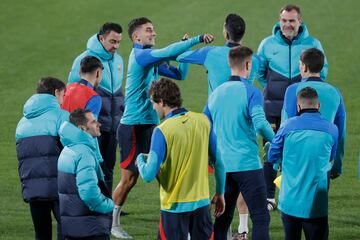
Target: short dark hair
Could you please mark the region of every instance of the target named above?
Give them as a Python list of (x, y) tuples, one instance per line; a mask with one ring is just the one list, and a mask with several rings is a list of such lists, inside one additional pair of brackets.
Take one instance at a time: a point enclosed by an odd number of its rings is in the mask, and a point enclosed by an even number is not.
[(103, 69), (103, 66), (101, 62), (97, 57), (91, 56), (87, 56), (83, 58), (80, 63), (80, 72), (84, 74), (88, 73), (92, 73), (98, 69)]
[(225, 22), (225, 28), (228, 34), (230, 39), (236, 42), (240, 41), (245, 33), (246, 26), (245, 22), (242, 17), (236, 14), (232, 13), (227, 16)]
[(130, 21), (128, 25), (128, 33), (131, 40), (132, 40), (132, 35), (135, 30), (140, 26), (147, 23), (153, 23), (148, 18), (144, 17), (139, 17), (141, 18), (137, 18)]
[(325, 59), (323, 52), (318, 49), (314, 48), (311, 48), (306, 50), (301, 54), (300, 59), (300, 61), (309, 69), (310, 73), (320, 73), (324, 65), (324, 57)]
[(74, 124), (77, 128), (78, 127), (81, 125), (85, 126), (87, 124), (88, 120), (86, 117), (86, 113), (92, 112), (90, 110), (80, 109), (82, 108), (77, 108), (70, 114), (69, 119), (70, 123)]
[(245, 46), (236, 46), (238, 47), (231, 48), (229, 52), (229, 64), (231, 68), (234, 67), (239, 67), (244, 68), (245, 66), (244, 64), (251, 59), (253, 52), (251, 49)]
[(281, 15), (283, 11), (289, 12), (295, 10), (298, 14), (300, 18), (301, 16), (301, 11), (299, 6), (292, 4), (288, 4), (286, 5), (280, 9), (280, 13)]
[(56, 78), (52, 77), (48, 76), (50, 77), (42, 77), (37, 84), (37, 88), (36, 91), (38, 94), (50, 94), (54, 96), (55, 96), (55, 90), (60, 90), (58, 91), (64, 90), (66, 89), (66, 85), (60, 80)]
[(175, 83), (169, 79), (165, 78), (161, 78), (157, 81), (154, 81), (151, 86), (149, 92), (150, 95), (152, 99), (155, 103), (159, 103), (162, 99), (164, 105), (168, 106), (172, 108), (181, 107), (182, 103), (182, 100), (180, 90), (176, 83)]
[(122, 34), (122, 28), (120, 24), (110, 22), (106, 22), (108, 23), (103, 24), (100, 29), (99, 31), (99, 35), (101, 35), (105, 36), (111, 32), (112, 31), (113, 31), (120, 34), (121, 32)]
[(314, 88), (310, 87), (306, 87), (302, 89), (297, 93), (298, 102), (300, 100), (302, 104), (306, 105), (308, 107), (313, 107), (317, 105), (318, 103), (318, 96), (317, 92)]

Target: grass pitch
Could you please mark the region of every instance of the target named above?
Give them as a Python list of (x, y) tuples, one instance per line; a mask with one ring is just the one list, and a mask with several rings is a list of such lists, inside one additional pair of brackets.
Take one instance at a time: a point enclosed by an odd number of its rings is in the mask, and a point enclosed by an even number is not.
[[(0, 115), (1, 122), (0, 127), (0, 239), (35, 239), (28, 205), (22, 201), (18, 176), (14, 134), (17, 122), (21, 118), (23, 103), (35, 92), (35, 84), (40, 77), (50, 75), (66, 81), (72, 63), (75, 57), (85, 49), (86, 41), (106, 20), (120, 23), (124, 29), (123, 40), (119, 51), (126, 62), (131, 48), (131, 43), (126, 33), (127, 23), (135, 17), (146, 16), (153, 21), (157, 34), (157, 47), (162, 47), (172, 42), (180, 40), (185, 32), (193, 36), (203, 33), (213, 33), (216, 38), (214, 45), (223, 45), (222, 28), (225, 16), (229, 13), (234, 12), (242, 15), (248, 25), (243, 44), (256, 50), (261, 40), (271, 34), (271, 30), (278, 17), (278, 10), (288, 1), (252, 1), (248, 0), (238, 1), (233, 0), (225, 1), (118, 1), (114, 0), (104, 1), (86, 0), (68, 1), (20, 0), (16, 1), (2, 0), (0, 4), (1, 14), (0, 44), (2, 52), (0, 56), (0, 72), (1, 80), (0, 98), (1, 102)], [(343, 175), (331, 183), (329, 213), (330, 239), (360, 239), (360, 184), (357, 171), (359, 153), (360, 131), (359, 94), (360, 84), (358, 78), (359, 72), (358, 68), (360, 52), (358, 45), (360, 22), (356, 9), (360, 8), (360, 2), (348, 0), (341, 1), (329, 0), (298, 1), (303, 13), (303, 19), (312, 34), (322, 42), (329, 64), (329, 75), (327, 81), (337, 86), (343, 94), (347, 112), (347, 143)], [(159, 213), (159, 198), (157, 183), (145, 184), (140, 178), (138, 183), (129, 196), (125, 209), (132, 214), (122, 219), (123, 227), (136, 239), (155, 239), (157, 234)], [(185, 106), (190, 110), (201, 111), (206, 101), (207, 93), (207, 83), (205, 70), (198, 66), (191, 66), (187, 81), (179, 82), (182, 92)], [(272, 239), (283, 239), (283, 230), (278, 211), (271, 213), (270, 235)], [(238, 218), (234, 217), (233, 230), (237, 228)], [(119, 180), (118, 169), (115, 176), (115, 181)]]

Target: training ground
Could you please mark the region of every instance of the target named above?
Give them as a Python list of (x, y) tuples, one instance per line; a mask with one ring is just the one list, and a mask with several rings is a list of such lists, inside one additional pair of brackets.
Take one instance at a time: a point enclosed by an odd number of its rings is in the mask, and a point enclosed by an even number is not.
[[(0, 239), (35, 239), (28, 205), (22, 201), (17, 166), (14, 135), (17, 122), (21, 118), (23, 104), (35, 92), (36, 82), (41, 76), (54, 76), (66, 81), (74, 58), (84, 50), (88, 38), (95, 33), (104, 22), (111, 21), (120, 23), (124, 28), (123, 39), (119, 51), (126, 62), (132, 46), (127, 35), (127, 23), (135, 17), (146, 16), (153, 21), (157, 35), (157, 47), (162, 47), (169, 43), (180, 40), (184, 33), (188, 33), (192, 36), (203, 33), (211, 33), (215, 35), (214, 45), (223, 45), (222, 28), (225, 16), (232, 12), (240, 14), (245, 19), (247, 26), (243, 44), (256, 50), (261, 40), (271, 34), (271, 30), (278, 17), (278, 11), (288, 1), (244, 0), (206, 1), (170, 1), (160, 0), (146, 1), (134, 0), (130, 1), (120, 0), (99, 1), (91, 0), (65, 0), (59, 1), (47, 0), (1, 0), (0, 5), (0, 44), (1, 48), (0, 61), (0, 104)], [(319, 38), (325, 50), (329, 65), (328, 82), (338, 87), (343, 94), (347, 113), (347, 143), (342, 176), (331, 182), (329, 201), (329, 215), (330, 239), (360, 239), (360, 182), (358, 176), (358, 165), (360, 134), (360, 80), (359, 76), (360, 52), (359, 48), (360, 30), (360, 22), (358, 12), (360, 1), (352, 0), (293, 1), (301, 6), (304, 20), (311, 34)], [(159, 196), (157, 183), (145, 184), (140, 178), (137, 185), (130, 193), (124, 209), (132, 214), (122, 219), (123, 227), (136, 239), (156, 239), (159, 215)], [(206, 70), (198, 66), (191, 66), (187, 80), (179, 83), (183, 94), (184, 106), (193, 111), (201, 111), (206, 102), (207, 92)], [(283, 229), (278, 210), (271, 213), (270, 235), (272, 239), (283, 239)], [(234, 217), (233, 230), (237, 229), (238, 217)], [(118, 168), (114, 177), (116, 183), (120, 178)]]

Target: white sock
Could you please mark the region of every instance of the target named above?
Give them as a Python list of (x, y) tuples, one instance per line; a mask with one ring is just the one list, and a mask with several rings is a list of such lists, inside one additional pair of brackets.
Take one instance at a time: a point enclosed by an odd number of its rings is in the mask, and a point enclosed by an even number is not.
[(239, 214), (239, 220), (238, 233), (242, 233), (244, 232), (248, 233), (249, 232), (248, 225), (248, 214)]
[(123, 206), (118, 206), (116, 204), (113, 210), (113, 219), (112, 226), (119, 226), (120, 224), (120, 216), (121, 210)]
[(276, 202), (275, 198), (267, 198), (267, 202), (268, 201), (276, 204)]

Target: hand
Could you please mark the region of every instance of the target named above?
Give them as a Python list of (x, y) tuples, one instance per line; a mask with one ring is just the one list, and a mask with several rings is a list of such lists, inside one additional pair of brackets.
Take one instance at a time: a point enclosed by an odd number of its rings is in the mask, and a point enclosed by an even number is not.
[(185, 41), (189, 39), (189, 37), (190, 37), (188, 33), (185, 33), (181, 40), (181, 41)]
[(214, 36), (210, 34), (204, 34), (203, 37), (203, 41), (205, 44), (209, 44), (210, 43), (214, 40)]
[(263, 147), (263, 162), (267, 162), (268, 160), (268, 153), (270, 145), (270, 142), (266, 142), (264, 146)]
[(214, 216), (217, 217), (218, 217), (224, 213), (225, 209), (225, 201), (223, 193), (222, 195), (215, 194), (212, 199), (211, 202), (211, 209), (214, 204), (215, 207), (214, 212)]
[(330, 172), (330, 179), (333, 179), (331, 180), (335, 179), (340, 176), (340, 174), (336, 172)]
[(139, 162), (143, 162), (146, 163), (148, 156), (148, 154), (140, 153), (137, 157), (135, 162), (135, 166), (139, 167), (138, 166)]

